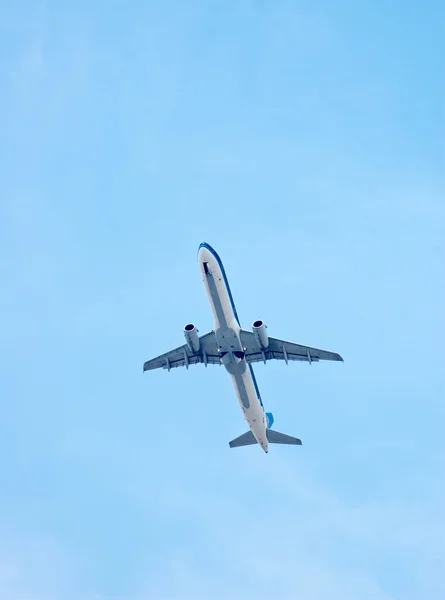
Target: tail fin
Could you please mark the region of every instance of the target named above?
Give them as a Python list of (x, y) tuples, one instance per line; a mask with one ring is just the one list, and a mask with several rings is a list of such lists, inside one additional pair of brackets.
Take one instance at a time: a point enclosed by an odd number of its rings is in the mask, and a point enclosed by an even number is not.
[(271, 429), (266, 429), (266, 433), (269, 443), (281, 444), (296, 445), (302, 445), (301, 439), (287, 435)]
[(230, 442), (229, 443), (230, 448), (250, 445), (258, 443), (257, 442), (257, 441), (251, 430), (247, 431), (247, 432), (236, 438)]

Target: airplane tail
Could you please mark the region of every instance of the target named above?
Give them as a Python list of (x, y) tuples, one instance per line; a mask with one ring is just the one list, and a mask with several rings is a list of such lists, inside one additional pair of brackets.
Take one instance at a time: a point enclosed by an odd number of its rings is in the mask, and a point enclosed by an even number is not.
[(251, 430), (248, 430), (247, 432), (236, 438), (230, 442), (229, 443), (230, 448), (250, 445), (258, 443), (256, 439)]
[[(270, 444), (275, 444), (298, 445), (303, 445), (300, 439), (268, 428), (266, 431), (267, 438)], [(258, 443), (251, 430), (250, 430), (245, 433), (231, 441), (229, 444), (230, 448), (250, 445)]]
[(302, 445), (301, 439), (270, 429), (266, 429), (266, 433), (269, 443), (281, 444), (294, 445)]

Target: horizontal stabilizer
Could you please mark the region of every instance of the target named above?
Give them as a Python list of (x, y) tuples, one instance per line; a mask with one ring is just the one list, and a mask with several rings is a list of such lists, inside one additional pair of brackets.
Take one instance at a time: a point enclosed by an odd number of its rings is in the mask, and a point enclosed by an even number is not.
[(228, 443), (231, 448), (236, 447), (245, 446), (255, 444), (257, 443), (257, 441), (253, 434), (251, 430), (250, 430)]
[(287, 435), (271, 429), (266, 429), (266, 433), (269, 443), (281, 444), (296, 445), (302, 445), (301, 439)]

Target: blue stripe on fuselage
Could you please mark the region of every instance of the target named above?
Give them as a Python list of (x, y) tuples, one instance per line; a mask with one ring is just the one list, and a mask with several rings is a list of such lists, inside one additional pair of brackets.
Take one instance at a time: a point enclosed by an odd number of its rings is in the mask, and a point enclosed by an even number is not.
[(263, 407), (262, 399), (261, 398), (257, 383), (255, 375), (253, 369), (252, 365), (249, 362), (248, 364), (252, 377), (256, 393), (261, 406)]
[[(224, 281), (229, 297), (232, 309), (235, 317), (239, 326), (241, 326), (228, 281), (221, 259), (216, 251), (207, 243), (201, 243), (198, 249), (198, 253), (201, 248), (207, 249), (213, 256), (217, 262), (221, 270)], [(248, 365), (251, 373), (255, 389), (257, 396), (262, 407), (263, 405), (254, 372), (251, 364), (249, 362)]]

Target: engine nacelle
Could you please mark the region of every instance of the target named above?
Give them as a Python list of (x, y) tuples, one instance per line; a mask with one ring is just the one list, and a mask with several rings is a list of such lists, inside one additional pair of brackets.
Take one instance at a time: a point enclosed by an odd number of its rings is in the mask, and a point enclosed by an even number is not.
[(266, 414), (267, 428), (271, 428), (274, 422), (274, 418), (272, 413), (268, 412)]
[(258, 344), (261, 349), (267, 349), (269, 343), (267, 331), (267, 328), (262, 320), (253, 321), (252, 330)]
[(200, 348), (200, 343), (198, 334), (198, 330), (194, 324), (190, 323), (185, 326), (184, 330), (184, 334), (187, 344), (189, 348), (192, 352), (198, 352)]

